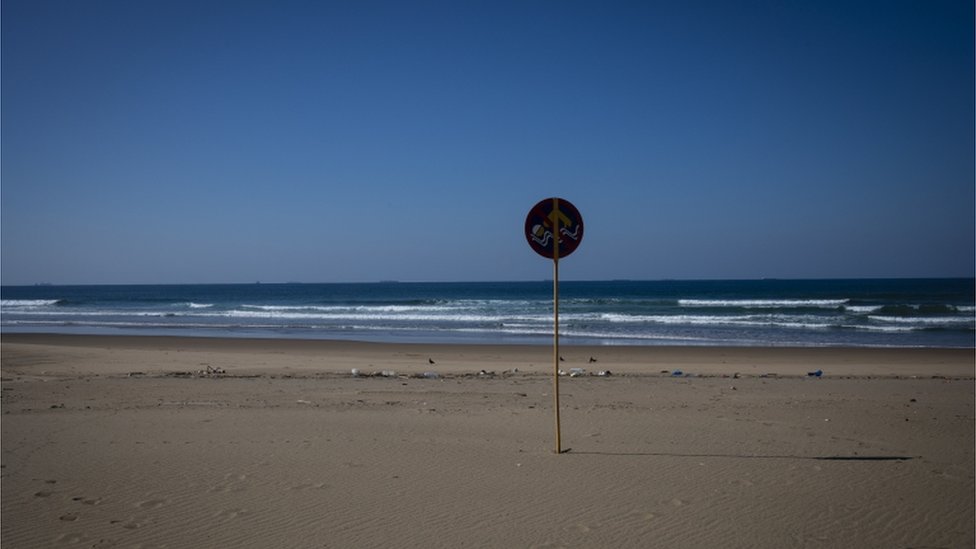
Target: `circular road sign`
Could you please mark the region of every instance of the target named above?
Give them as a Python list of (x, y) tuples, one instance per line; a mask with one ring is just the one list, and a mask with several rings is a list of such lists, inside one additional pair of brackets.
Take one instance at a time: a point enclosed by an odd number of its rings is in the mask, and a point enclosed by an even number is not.
[(552, 197), (543, 200), (536, 204), (528, 213), (525, 223), (525, 234), (530, 247), (537, 253), (544, 257), (557, 260), (571, 254), (578, 246), (582, 239), (584, 230), (582, 217), (574, 205), (568, 201), (560, 198)]

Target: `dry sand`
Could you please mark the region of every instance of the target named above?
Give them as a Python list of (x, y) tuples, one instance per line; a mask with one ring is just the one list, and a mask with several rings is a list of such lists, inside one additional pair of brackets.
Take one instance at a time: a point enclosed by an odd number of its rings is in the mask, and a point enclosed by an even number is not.
[[(20, 335), (2, 336), (2, 538), (2, 547), (958, 547), (974, 547), (974, 350), (923, 350), (563, 347), (563, 369), (611, 370), (612, 376), (561, 377), (562, 454), (555, 454), (550, 349), (545, 347), (405, 345), (304, 341)], [(365, 374), (393, 369), (397, 376), (352, 377), (353, 367)], [(426, 371), (437, 372), (437, 380), (414, 377)], [(672, 377), (675, 368), (693, 376)], [(820, 368), (823, 378), (805, 375)]]

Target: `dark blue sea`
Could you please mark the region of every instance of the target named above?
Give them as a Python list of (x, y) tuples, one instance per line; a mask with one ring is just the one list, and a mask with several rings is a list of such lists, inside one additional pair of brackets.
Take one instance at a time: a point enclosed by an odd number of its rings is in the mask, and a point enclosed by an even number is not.
[[(329, 339), (400, 342), (549, 344), (553, 320), (552, 282), (303, 284), (39, 286), (0, 286), (0, 332), (25, 332)], [(974, 279), (663, 281), (563, 281), (560, 286), (560, 335), (563, 344), (735, 346), (975, 347)]]

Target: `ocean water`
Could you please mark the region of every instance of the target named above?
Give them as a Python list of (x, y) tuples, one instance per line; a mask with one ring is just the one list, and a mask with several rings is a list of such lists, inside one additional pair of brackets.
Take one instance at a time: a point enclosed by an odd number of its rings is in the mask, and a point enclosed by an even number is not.
[[(290, 338), (409, 342), (548, 344), (552, 336), (552, 282), (182, 285), (0, 286), (0, 332), (28, 332)], [(560, 343), (616, 345), (962, 347), (976, 347), (976, 307), (974, 303), (974, 279), (890, 279), (881, 280), (565, 281), (560, 284)]]

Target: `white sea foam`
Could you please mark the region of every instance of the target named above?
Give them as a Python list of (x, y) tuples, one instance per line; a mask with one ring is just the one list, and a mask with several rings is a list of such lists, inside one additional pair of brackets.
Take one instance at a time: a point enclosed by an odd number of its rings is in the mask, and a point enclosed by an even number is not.
[(844, 308), (845, 311), (855, 314), (868, 314), (878, 312), (884, 307), (880, 305), (865, 305), (859, 306), (845, 305)]
[(887, 316), (873, 316), (867, 317), (875, 321), (898, 324), (909, 324), (934, 326), (937, 325), (958, 325), (973, 324), (974, 318), (958, 317), (909, 317)]
[(19, 309), (24, 308), (32, 308), (49, 306), (57, 304), (60, 300), (49, 300), (43, 299), (29, 300), (8, 299), (4, 300), (0, 300), (0, 307), (7, 308), (15, 308)]
[(904, 333), (916, 331), (919, 328), (910, 326), (889, 326), (867, 325), (849, 325), (843, 327), (846, 328), (864, 331), (886, 333)]
[(284, 313), (306, 311), (311, 311), (317, 313), (331, 313), (352, 312), (367, 313), (371, 312), (384, 313), (389, 313), (419, 311), (445, 311), (456, 310), (457, 307), (434, 305), (332, 305), (328, 306), (320, 305), (301, 305), (297, 306), (287, 305), (252, 305), (244, 304), (242, 308), (275, 313)]
[(643, 323), (667, 325), (722, 326), (770, 326), (793, 327), (810, 327), (817, 328), (835, 325), (841, 317), (831, 316), (762, 315), (731, 315), (727, 316), (713, 315), (631, 315), (612, 313), (603, 313), (601, 319), (614, 323)]
[(708, 307), (763, 308), (836, 308), (849, 302), (848, 299), (734, 299), (727, 300), (694, 299), (679, 299), (678, 304), (683, 307)]
[(304, 312), (288, 310), (231, 310), (220, 313), (215, 313), (211, 316), (224, 316), (234, 318), (258, 318), (292, 320), (369, 321), (439, 322), (501, 322), (513, 317), (507, 316), (479, 314), (443, 314), (412, 312), (373, 311), (365, 312), (350, 311), (320, 312)]
[(253, 309), (259, 311), (277, 312), (280, 311), (284, 312), (291, 311), (329, 311), (345, 309), (347, 307), (335, 306), (326, 306), (304, 305), (299, 306), (277, 305), (260, 305), (244, 304), (240, 307), (247, 309)]

